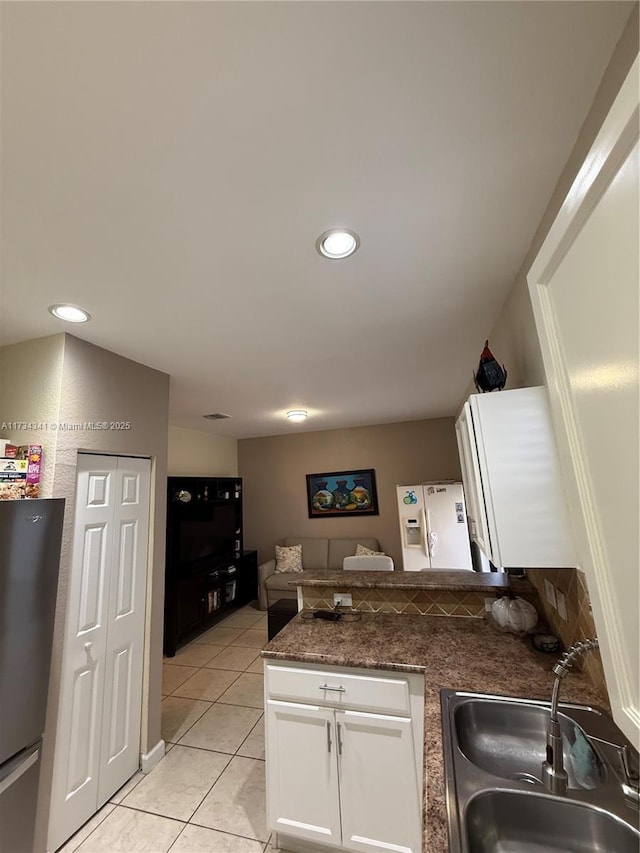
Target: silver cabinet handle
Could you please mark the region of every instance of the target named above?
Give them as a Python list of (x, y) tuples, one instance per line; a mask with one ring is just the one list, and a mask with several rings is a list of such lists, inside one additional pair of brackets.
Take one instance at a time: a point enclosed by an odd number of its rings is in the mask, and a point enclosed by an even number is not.
[(331, 748), (332, 744), (331, 737), (331, 724), (328, 720), (326, 723), (327, 731), (327, 744), (328, 752), (331, 753)]
[(84, 648), (87, 653), (89, 653), (92, 647), (93, 643), (91, 642), (87, 642), (84, 644)]
[(341, 724), (337, 722), (337, 735), (338, 755), (342, 755), (343, 744), (342, 739)]
[(343, 693), (345, 693), (347, 689), (341, 686), (336, 687), (327, 685), (328, 684), (324, 684), (319, 686), (319, 689)]

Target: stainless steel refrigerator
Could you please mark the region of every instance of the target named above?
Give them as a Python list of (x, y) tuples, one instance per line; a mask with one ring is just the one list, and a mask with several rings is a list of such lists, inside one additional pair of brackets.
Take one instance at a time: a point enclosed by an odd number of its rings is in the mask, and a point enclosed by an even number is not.
[(44, 732), (60, 554), (64, 505), (64, 499), (0, 501), (0, 853), (32, 853), (38, 791), (42, 737)]

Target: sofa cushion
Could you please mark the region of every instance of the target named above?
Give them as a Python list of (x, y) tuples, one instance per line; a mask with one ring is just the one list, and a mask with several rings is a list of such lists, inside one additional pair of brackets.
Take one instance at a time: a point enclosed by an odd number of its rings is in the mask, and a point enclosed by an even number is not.
[(275, 552), (276, 562), (275, 573), (294, 573), (303, 571), (302, 560), (302, 544), (288, 546), (275, 545)]
[(359, 543), (372, 550), (380, 551), (377, 538), (359, 537), (357, 538), (334, 538), (329, 540), (328, 555), (328, 561), (327, 568), (334, 570), (342, 570), (344, 558), (348, 556), (355, 556), (356, 548)]
[[(294, 580), (294, 574), (290, 573), (278, 573), (269, 576), (265, 580), (265, 587), (271, 592), (275, 591), (280, 592), (291, 592), (294, 597), (296, 594), (296, 587), (291, 585), (291, 581)], [(273, 595), (269, 597), (273, 600)], [(278, 596), (282, 598), (286, 596)]]
[(386, 556), (384, 552), (378, 551), (373, 550), (358, 543), (356, 547), (355, 557), (372, 556)]
[(284, 540), (284, 544), (287, 546), (298, 544), (302, 544), (302, 564), (304, 569), (327, 569), (328, 565), (328, 560), (329, 540), (325, 538), (299, 537), (289, 537)]

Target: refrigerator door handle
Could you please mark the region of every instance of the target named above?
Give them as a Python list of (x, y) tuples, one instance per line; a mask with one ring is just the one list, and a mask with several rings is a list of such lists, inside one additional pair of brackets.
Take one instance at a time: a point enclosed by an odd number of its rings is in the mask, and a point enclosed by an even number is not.
[(0, 795), (10, 788), (24, 773), (38, 761), (40, 752), (37, 747), (27, 758), (23, 760), (6, 776), (0, 780)]
[(438, 536), (436, 532), (431, 529), (431, 517), (430, 512), (427, 508), (424, 512), (425, 518), (425, 529), (426, 533), (425, 540), (425, 550), (428, 557), (432, 558), (434, 555), (435, 547), (438, 541)]
[(429, 539), (429, 556), (434, 558), (435, 554), (435, 548), (437, 544), (438, 540), (438, 535), (435, 531), (430, 531), (428, 535)]
[(423, 545), (425, 554), (428, 558), (431, 556), (430, 549), (430, 542), (429, 511), (424, 507), (422, 511), (423, 519)]

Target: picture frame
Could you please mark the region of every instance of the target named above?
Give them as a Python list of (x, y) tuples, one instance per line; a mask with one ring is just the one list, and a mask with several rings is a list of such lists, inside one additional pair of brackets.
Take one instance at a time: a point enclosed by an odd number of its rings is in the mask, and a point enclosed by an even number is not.
[(316, 473), (306, 475), (306, 484), (308, 511), (309, 518), (348, 517), (379, 514), (375, 474), (375, 469), (354, 469), (338, 472)]

